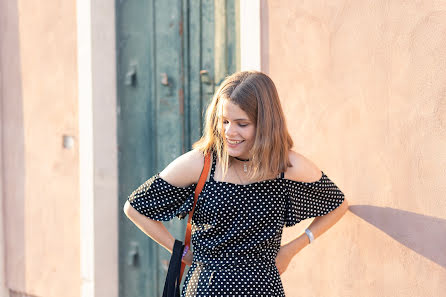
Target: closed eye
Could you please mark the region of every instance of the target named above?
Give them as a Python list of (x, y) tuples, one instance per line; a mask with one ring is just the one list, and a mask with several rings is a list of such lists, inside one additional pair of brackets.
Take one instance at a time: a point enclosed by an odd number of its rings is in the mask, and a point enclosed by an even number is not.
[[(238, 122), (238, 125), (241, 127), (245, 127), (249, 125), (249, 123), (244, 123)], [(228, 124), (228, 121), (227, 120), (223, 120), (222, 123), (224, 124)]]

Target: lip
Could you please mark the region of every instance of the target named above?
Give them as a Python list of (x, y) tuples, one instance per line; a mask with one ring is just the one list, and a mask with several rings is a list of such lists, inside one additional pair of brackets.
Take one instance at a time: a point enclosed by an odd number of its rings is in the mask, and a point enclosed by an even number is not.
[[(225, 139), (227, 140), (226, 142), (228, 146), (234, 148), (238, 146), (240, 144), (244, 142), (244, 140), (239, 140)], [(234, 144), (232, 144), (228, 141), (241, 141), (240, 143)]]

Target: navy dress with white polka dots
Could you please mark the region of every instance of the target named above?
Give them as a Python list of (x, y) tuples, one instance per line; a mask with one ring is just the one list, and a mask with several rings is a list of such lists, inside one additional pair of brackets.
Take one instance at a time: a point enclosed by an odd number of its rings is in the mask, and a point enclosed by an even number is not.
[[(325, 215), (338, 207), (344, 201), (344, 194), (323, 172), (319, 180), (312, 182), (300, 182), (284, 178), (283, 173), (274, 179), (266, 180), (244, 185), (214, 180), (216, 158), (214, 154), (209, 178), (198, 198), (192, 221), (192, 233), (193, 261), (186, 276), (182, 290), (181, 297), (204, 296), (285, 296), (280, 276), (275, 263), (275, 258), (280, 247), (283, 227), (292, 226), (304, 219)], [(185, 188), (173, 186), (156, 174), (132, 193), (128, 199), (130, 203), (137, 211), (154, 220), (167, 221), (175, 217), (183, 219), (193, 207), (195, 183)]]

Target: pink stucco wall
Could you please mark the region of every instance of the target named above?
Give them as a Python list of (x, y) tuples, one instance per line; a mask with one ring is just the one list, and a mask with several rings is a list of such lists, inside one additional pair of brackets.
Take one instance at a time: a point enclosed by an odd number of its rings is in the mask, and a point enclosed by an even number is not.
[[(446, 164), (446, 103), (445, 99), (446, 73), (446, 1), (301, 1), (281, 0), (264, 3), (263, 20), (268, 22), (267, 31), (262, 33), (263, 67), (270, 74), (277, 85), (295, 144), (295, 149), (311, 159), (332, 178), (345, 193), (351, 208), (341, 221), (296, 256), (282, 277), (287, 296), (443, 296), (446, 290), (446, 186), (444, 180)], [(305, 221), (283, 233), (285, 242), (300, 234), (309, 223)]]
[[(312, 159), (346, 194), (351, 208), (341, 221), (296, 256), (282, 277), (287, 296), (442, 296), (446, 289), (446, 185), (444, 181), (446, 158), (446, 110), (444, 89), (446, 73), (446, 1), (280, 1), (262, 1), (262, 69), (269, 73), (277, 85), (295, 143), (295, 149)], [(6, 284), (11, 290), (39, 296), (80, 296), (79, 171), (76, 54), (76, 4), (72, 1), (35, 3), (28, 1), (0, 1), (1, 133), (3, 219), (6, 260)], [(305, 221), (284, 231), (284, 243), (300, 234), (311, 221)], [(74, 136), (74, 148), (65, 150), (62, 145), (62, 135)]]
[[(0, 11), (2, 22), (0, 29), (2, 80), (1, 84), (2, 112), (3, 184), (5, 244), (6, 285), (10, 290), (37, 296), (80, 297), (79, 210), (78, 151), (76, 142), (78, 133), (77, 106), (76, 33), (75, 1), (39, 2), (20, 1), (0, 1)], [(63, 145), (63, 135), (74, 136), (74, 148), (66, 149)]]

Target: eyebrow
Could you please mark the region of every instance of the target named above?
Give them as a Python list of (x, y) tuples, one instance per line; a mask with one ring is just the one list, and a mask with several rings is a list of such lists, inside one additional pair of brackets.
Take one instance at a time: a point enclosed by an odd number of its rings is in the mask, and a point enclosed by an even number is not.
[[(249, 121), (249, 119), (245, 118), (241, 118), (237, 119), (232, 120), (234, 121)], [(226, 120), (226, 117), (222, 116), (219, 117), (221, 118), (225, 118)]]

